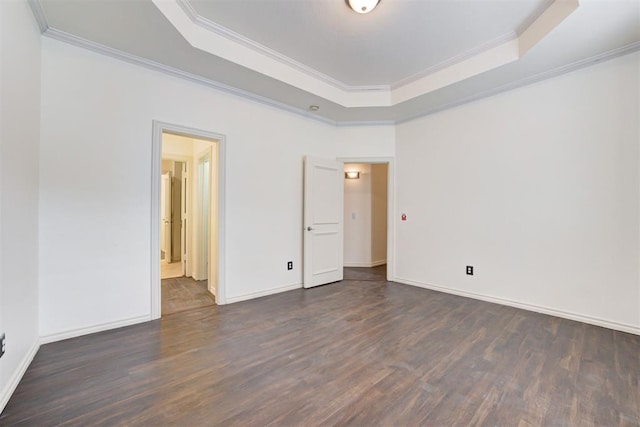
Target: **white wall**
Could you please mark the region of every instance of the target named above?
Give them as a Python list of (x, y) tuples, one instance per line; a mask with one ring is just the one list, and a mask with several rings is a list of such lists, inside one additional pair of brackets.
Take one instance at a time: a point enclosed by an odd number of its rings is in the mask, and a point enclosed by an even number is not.
[(344, 179), (344, 265), (348, 267), (366, 267), (371, 265), (371, 247), (372, 243), (371, 224), (372, 220), (371, 201), (371, 164), (345, 164), (344, 171), (360, 171), (360, 179)]
[[(564, 315), (576, 314), (581, 319), (640, 332), (639, 238), (639, 131), (638, 90), (640, 54), (635, 53), (503, 94), (399, 125), (396, 133), (397, 191), (396, 222), (396, 277), (406, 282), (441, 287), (447, 291), (503, 300)], [(475, 265), (475, 276), (465, 276), (465, 265)], [(400, 212), (408, 213), (408, 221), (400, 222)]]
[(391, 125), (377, 125), (373, 126), (362, 126), (340, 127), (335, 129), (334, 136), (336, 156), (340, 158), (385, 157), (394, 157), (395, 153), (395, 126)]
[[(378, 127), (373, 136), (366, 128), (336, 128), (319, 122), (126, 63), (50, 39), (44, 38), (43, 45), (40, 252), (43, 256), (40, 266), (40, 329), (46, 341), (112, 326), (144, 320), (150, 316), (150, 196), (152, 120), (158, 120), (226, 135), (226, 272), (227, 298), (233, 300), (300, 286), (302, 279), (302, 159), (305, 154), (334, 158), (343, 154), (383, 156), (393, 152), (393, 127)], [(285, 263), (291, 259), (295, 270), (287, 271)]]
[(9, 397), (38, 348), (38, 159), (40, 123), (40, 34), (27, 2), (0, 2), (0, 49), (1, 55), (0, 78), (0, 223), (0, 332), (5, 331), (7, 338), (6, 353), (0, 361), (0, 412), (4, 407)]

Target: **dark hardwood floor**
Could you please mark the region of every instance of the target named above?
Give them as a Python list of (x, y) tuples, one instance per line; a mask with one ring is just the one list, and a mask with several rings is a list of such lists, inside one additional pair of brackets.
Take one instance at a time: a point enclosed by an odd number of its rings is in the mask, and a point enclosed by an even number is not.
[(362, 426), (393, 425), (459, 426), (470, 425), (513, 426), (546, 425), (597, 426), (640, 426), (640, 337), (571, 321), (394, 283), (368, 280), (347, 280), (338, 283), (306, 290), (302, 289), (235, 304), (186, 311), (155, 321), (42, 346), (0, 419), (0, 425), (167, 425), (282, 426), (347, 425)]
[(161, 282), (161, 288), (162, 292), (161, 301), (162, 304), (161, 311), (162, 316), (198, 308), (207, 307), (215, 305), (215, 297), (207, 290), (207, 280), (197, 281), (189, 277), (178, 277), (176, 278), (163, 279)]
[(386, 265), (382, 265), (377, 267), (369, 268), (362, 268), (358, 267), (344, 268), (344, 280), (365, 281), (386, 281)]

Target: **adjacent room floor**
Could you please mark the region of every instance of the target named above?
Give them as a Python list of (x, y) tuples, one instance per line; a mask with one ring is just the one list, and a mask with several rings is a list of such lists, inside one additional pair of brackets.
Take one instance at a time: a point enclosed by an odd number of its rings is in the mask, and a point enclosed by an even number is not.
[(189, 277), (177, 277), (177, 278), (162, 279), (161, 313), (163, 316), (193, 309), (207, 307), (215, 305), (215, 297), (207, 290), (208, 280), (197, 281)]
[(381, 265), (376, 267), (370, 268), (344, 268), (344, 280), (374, 281), (386, 281), (386, 265)]
[(161, 278), (163, 279), (180, 277), (184, 275), (183, 271), (182, 262), (180, 261), (169, 263), (164, 260), (161, 260)]
[(380, 272), (348, 269), (344, 277), (358, 277), (322, 287), (295, 290), (254, 300), (181, 312), (160, 320), (45, 345), (42, 346), (0, 419), (1, 425), (222, 425), (226, 426), (399, 425), (484, 425), (515, 426), (544, 425), (609, 426), (640, 425), (640, 337), (568, 320), (371, 278)]

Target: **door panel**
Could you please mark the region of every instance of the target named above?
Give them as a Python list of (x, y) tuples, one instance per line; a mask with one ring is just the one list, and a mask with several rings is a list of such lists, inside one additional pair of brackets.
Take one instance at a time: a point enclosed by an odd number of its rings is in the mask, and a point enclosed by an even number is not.
[(336, 202), (339, 197), (340, 189), (334, 184), (336, 172), (335, 168), (331, 168), (320, 165), (315, 165), (312, 169), (312, 182), (315, 183), (311, 196), (312, 210), (311, 208), (312, 222), (315, 224), (329, 224), (334, 223), (339, 216), (341, 210)]
[(342, 280), (343, 276), (343, 168), (342, 163), (336, 160), (305, 157), (304, 177), (304, 287), (307, 288)]
[(315, 231), (313, 235), (312, 245), (312, 253), (315, 254), (314, 258), (314, 262), (312, 266), (312, 274), (315, 275), (336, 271), (339, 267), (339, 261), (335, 249), (338, 244), (342, 243), (338, 241), (339, 233), (335, 231)]

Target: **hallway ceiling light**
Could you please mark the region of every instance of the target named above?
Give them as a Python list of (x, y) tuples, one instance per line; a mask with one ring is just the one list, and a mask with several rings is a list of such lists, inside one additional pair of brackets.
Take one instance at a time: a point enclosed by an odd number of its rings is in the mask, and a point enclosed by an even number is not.
[(380, 0), (346, 0), (347, 3), (352, 10), (360, 14), (365, 14), (371, 12), (378, 4)]
[(346, 172), (345, 173), (345, 179), (359, 179), (359, 171), (348, 171)]

